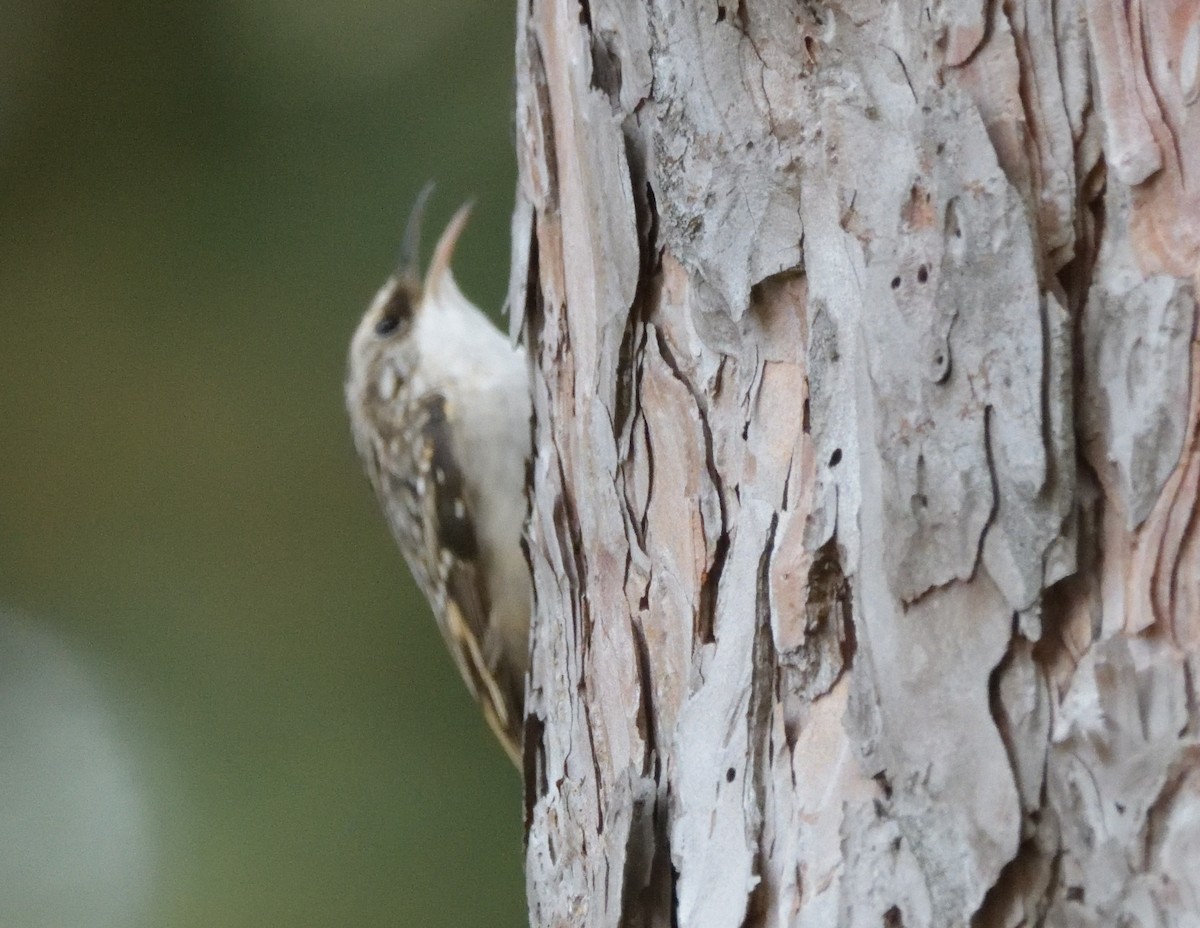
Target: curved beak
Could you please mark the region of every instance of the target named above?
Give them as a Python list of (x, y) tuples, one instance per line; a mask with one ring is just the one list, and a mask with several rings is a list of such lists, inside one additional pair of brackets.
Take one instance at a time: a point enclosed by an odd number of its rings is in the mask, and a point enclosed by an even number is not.
[(410, 281), (415, 284), (421, 280), (420, 243), (422, 220), (427, 203), (435, 187), (435, 183), (431, 179), (423, 187), (416, 197), (407, 220), (398, 258), (396, 273), (398, 279)]
[(444, 280), (450, 277), (450, 263), (457, 243), (469, 219), (474, 201), (468, 201), (462, 205), (454, 215), (442, 233), (437, 244), (424, 280), (424, 294), (426, 298), (440, 290)]

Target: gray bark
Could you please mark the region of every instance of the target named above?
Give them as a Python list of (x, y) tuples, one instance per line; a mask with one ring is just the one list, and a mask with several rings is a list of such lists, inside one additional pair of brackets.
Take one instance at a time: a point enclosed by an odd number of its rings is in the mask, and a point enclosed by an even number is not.
[(525, 758), (528, 897), (534, 926), (1200, 926), (1200, 533), (1198, 523), (1200, 371), (1195, 322), (1200, 242), (1200, 8), (1194, 0), (984, 0), (793, 2), (781, 0), (520, 0), (517, 56), (519, 184), (510, 303), (534, 364), (535, 454), (528, 540), (537, 596)]

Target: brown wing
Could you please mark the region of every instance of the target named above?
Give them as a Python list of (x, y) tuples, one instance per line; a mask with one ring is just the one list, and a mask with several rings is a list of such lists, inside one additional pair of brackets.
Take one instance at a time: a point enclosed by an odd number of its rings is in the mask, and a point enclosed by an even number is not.
[[(376, 488), (396, 540), (428, 602), (464, 681), (482, 708), (486, 719), (515, 763), (519, 763), (522, 683), (504, 663), (500, 642), (489, 621), (490, 604), (470, 502), (452, 443), (448, 406), (444, 397), (435, 392), (414, 403), (395, 435), (382, 442), (376, 457)], [(399, 466), (398, 454), (412, 454), (411, 466)]]

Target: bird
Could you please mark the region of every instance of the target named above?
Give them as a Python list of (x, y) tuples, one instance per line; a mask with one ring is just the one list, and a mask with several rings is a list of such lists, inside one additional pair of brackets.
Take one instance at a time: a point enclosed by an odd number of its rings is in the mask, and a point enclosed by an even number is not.
[(520, 765), (532, 595), (530, 568), (521, 541), (528, 512), (527, 469), (531, 446), (531, 387), (525, 349), (512, 343), (460, 290), (451, 272), (451, 259), (473, 206), (464, 203), (441, 233), (424, 276), (420, 272), (421, 220), (433, 186), (429, 183), (418, 195), (406, 225), (397, 267), (370, 302), (351, 339), (344, 393), (354, 444), (397, 545), (428, 603), (461, 676), (511, 760)]

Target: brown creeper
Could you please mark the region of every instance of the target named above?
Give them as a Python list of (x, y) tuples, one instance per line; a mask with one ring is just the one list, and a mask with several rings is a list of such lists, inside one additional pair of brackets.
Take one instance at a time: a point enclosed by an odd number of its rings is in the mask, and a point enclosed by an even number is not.
[(378, 292), (358, 326), (351, 343), (345, 392), (354, 441), (394, 536), (435, 617), (462, 676), (509, 755), (517, 762), (521, 738), (531, 602), (530, 575), (520, 543), (526, 511), (525, 477), (530, 448), (530, 386), (524, 351), (511, 345), (478, 308), (463, 296), (450, 273), (451, 256), (469, 215), (469, 204), (459, 209), (442, 234), (423, 280), (419, 270), (420, 219), (432, 184), (418, 196), (406, 229), (399, 267)]

